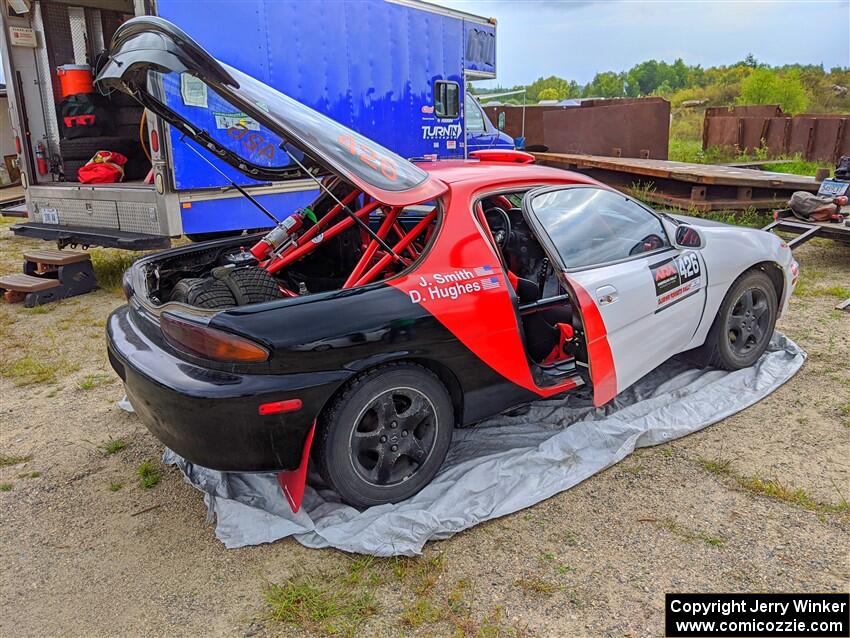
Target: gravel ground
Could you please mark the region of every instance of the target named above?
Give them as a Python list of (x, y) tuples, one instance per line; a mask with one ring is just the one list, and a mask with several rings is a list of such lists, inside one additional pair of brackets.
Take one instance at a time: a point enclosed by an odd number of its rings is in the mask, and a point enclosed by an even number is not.
[[(760, 404), (700, 432), (667, 445), (638, 451), (620, 464), (543, 503), (428, 546), (422, 560), (366, 561), (337, 552), (308, 550), (290, 540), (253, 548), (226, 550), (215, 538), (201, 496), (159, 461), (161, 447), (135, 418), (114, 407), (124, 392), (105, 359), (102, 328), (108, 312), (123, 302), (117, 290), (102, 290), (35, 310), (0, 303), (0, 557), (0, 636), (236, 635), (515, 636), (661, 636), (664, 591), (847, 591), (850, 586), (850, 517), (845, 499), (850, 499), (850, 315), (832, 309), (850, 282), (850, 248), (814, 241), (799, 250), (804, 285), (779, 326), (809, 352), (808, 362), (792, 380)], [(274, 619), (265, 597), (270, 583), (315, 587), (300, 592), (295, 624)], [(347, 607), (337, 619), (304, 618), (309, 601), (344, 602), (356, 591), (370, 600), (356, 613)], [(20, 250), (39, 244), (16, 239), (0, 226), (0, 267), (4, 273), (20, 268)], [(136, 470), (146, 460), (162, 477), (150, 490), (142, 487)], [(108, 454), (105, 444), (118, 439), (125, 447)]]

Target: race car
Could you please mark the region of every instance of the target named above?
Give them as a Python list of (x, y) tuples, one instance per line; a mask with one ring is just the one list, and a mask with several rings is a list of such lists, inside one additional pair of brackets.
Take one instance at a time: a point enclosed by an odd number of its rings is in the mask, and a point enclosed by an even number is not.
[[(799, 268), (785, 242), (769, 233), (659, 213), (629, 196), (579, 174), (534, 164), (532, 155), (518, 151), (478, 151), (468, 160), (411, 162), (208, 54), (177, 26), (157, 17), (138, 17), (120, 26), (96, 82), (102, 91), (123, 90), (169, 123), (198, 154), (208, 154), (211, 170), (267, 182), (311, 179), (318, 193), (311, 205), (296, 211), (270, 211), (234, 179), (232, 185), (268, 216), (270, 231), (172, 249), (138, 259), (123, 277), (127, 304), (111, 314), (107, 328), (109, 358), (142, 422), (159, 440), (192, 463), (227, 472), (277, 472), (282, 491), (295, 512), (301, 505), (309, 459), (342, 499), (357, 508), (402, 501), (427, 486), (444, 461), (454, 429), (586, 386), (599, 407), (669, 358), (681, 352), (704, 364), (732, 370), (753, 365), (764, 351), (795, 284)], [(205, 95), (206, 107), (184, 103), (185, 86)]]

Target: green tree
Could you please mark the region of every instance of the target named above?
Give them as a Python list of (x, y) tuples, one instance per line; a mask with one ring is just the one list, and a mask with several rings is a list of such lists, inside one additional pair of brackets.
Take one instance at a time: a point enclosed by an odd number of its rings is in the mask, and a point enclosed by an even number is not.
[(752, 71), (749, 76), (742, 81), (738, 102), (742, 104), (778, 104), (785, 113), (795, 114), (804, 111), (808, 105), (809, 99), (801, 79), (800, 71), (795, 69), (782, 74), (774, 70), (766, 68), (757, 68)]
[(625, 79), (624, 75), (609, 71), (605, 72), (597, 73), (593, 80), (585, 87), (584, 94), (585, 97), (622, 97), (626, 95), (625, 90)]
[(558, 100), (559, 96), (558, 91), (554, 88), (550, 87), (542, 90), (537, 94), (538, 101), (547, 100)]

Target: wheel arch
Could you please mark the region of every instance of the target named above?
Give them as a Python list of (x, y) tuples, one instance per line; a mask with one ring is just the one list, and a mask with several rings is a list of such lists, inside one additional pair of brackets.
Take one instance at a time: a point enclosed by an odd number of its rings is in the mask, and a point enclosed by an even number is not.
[(372, 363), (359, 369), (337, 385), (333, 392), (327, 397), (316, 414), (318, 420), (335, 401), (339, 395), (345, 392), (348, 386), (360, 377), (380, 367), (409, 363), (421, 366), (434, 374), (446, 389), (450, 397), (454, 413), (455, 427), (459, 426), (462, 422), (464, 402), (463, 392), (457, 375), (446, 365), (436, 360), (425, 357), (405, 356)]
[(738, 275), (735, 280), (736, 281), (749, 272), (755, 270), (759, 270), (765, 273), (770, 279), (776, 292), (777, 304), (781, 309), (786, 283), (782, 268), (778, 263), (770, 260), (766, 260), (755, 264), (746, 269)]

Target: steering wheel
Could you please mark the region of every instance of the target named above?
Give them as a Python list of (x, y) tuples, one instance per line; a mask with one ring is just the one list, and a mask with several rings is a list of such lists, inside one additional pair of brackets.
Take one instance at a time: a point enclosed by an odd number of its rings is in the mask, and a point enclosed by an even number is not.
[[(504, 209), (494, 206), (484, 211), (484, 215), (495, 241), (500, 249), (505, 247), (509, 242), (511, 235), (511, 224), (509, 215)], [(493, 216), (500, 218), (497, 222), (491, 221)]]
[(630, 251), (629, 255), (634, 255), (655, 250), (664, 247), (664, 241), (658, 234), (649, 234), (636, 244)]

